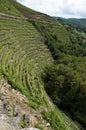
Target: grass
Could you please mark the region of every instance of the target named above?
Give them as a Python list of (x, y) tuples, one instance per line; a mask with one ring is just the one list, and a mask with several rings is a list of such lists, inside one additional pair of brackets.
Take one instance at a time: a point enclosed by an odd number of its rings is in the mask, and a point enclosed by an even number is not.
[(43, 127), (38, 124), (35, 124), (35, 128), (37, 128), (41, 130), (43, 130)]
[[(7, 77), (12, 86), (15, 86), (15, 88), (20, 90), (23, 93), (27, 95), (25, 96), (34, 95), (35, 97), (35, 91), (39, 92), (38, 91), (35, 86), (36, 82), (35, 78), (36, 77), (32, 76), (32, 69), (36, 71), (36, 72), (40, 74), (43, 70), (43, 68), (48, 62), (48, 64), (52, 64), (53, 63), (53, 59), (50, 52), (49, 51), (44, 43), (43, 39), (39, 33), (31, 23), (27, 22), (23, 22), (14, 20), (10, 20), (0, 19), (0, 42), (0, 52), (2, 61), (1, 64), (1, 70), (3, 74)], [(32, 89), (32, 88), (32, 83), (34, 87), (34, 89)], [(29, 81), (28, 77), (32, 78)], [(33, 72), (33, 75), (34, 75), (35, 72)], [(28, 90), (30, 90), (29, 94), (28, 91)]]
[(22, 120), (20, 123), (20, 126), (23, 128), (27, 128), (27, 126), (25, 122), (25, 121)]

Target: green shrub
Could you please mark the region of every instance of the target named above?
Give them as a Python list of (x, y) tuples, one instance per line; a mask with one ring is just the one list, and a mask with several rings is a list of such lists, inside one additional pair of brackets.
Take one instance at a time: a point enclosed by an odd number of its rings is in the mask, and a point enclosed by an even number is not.
[(28, 105), (28, 106), (33, 108), (33, 109), (37, 110), (39, 106), (37, 103), (33, 102), (29, 102)]
[(20, 125), (22, 128), (27, 128), (27, 126), (25, 122), (26, 121), (21, 120)]
[(53, 129), (54, 127), (54, 130), (66, 130), (65, 126), (63, 125), (65, 124), (61, 124), (60, 120), (59, 120), (57, 111), (53, 110), (55, 111), (49, 111), (47, 112), (43, 111), (42, 115), (44, 119), (46, 119), (49, 123), (50, 121), (50, 123)]
[(35, 128), (37, 128), (41, 130), (43, 130), (43, 127), (37, 123), (36, 125), (35, 123)]

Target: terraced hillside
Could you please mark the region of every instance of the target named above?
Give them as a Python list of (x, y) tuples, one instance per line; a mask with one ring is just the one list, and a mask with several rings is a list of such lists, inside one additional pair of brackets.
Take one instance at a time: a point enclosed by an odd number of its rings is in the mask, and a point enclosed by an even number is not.
[(34, 71), (34, 70), (38, 72), (39, 73), (41, 72), (43, 67), (46, 66), (47, 62), (49, 64), (53, 62), (52, 56), (51, 55), (49, 51), (46, 46), (46, 45), (43, 44), (43, 40), (39, 33), (38, 32), (32, 25), (31, 23), (27, 22), (25, 22), (13, 20), (0, 19), (0, 53), (1, 67), (4, 74), (10, 79), (11, 79), (14, 84), (16, 83), (16, 86), (20, 86), (20, 87), (24, 85), (27, 92), (27, 83), (29, 86), (29, 83), (27, 82), (32, 70)]
[[(43, 109), (42, 114), (45, 119), (49, 121), (52, 127), (52, 129), (57, 130), (80, 130), (79, 126), (68, 117), (54, 105), (50, 99), (47, 95), (44, 89), (44, 84), (40, 77), (40, 75), (43, 71), (46, 66), (47, 65), (52, 64), (54, 61), (50, 52), (46, 45), (44, 40), (45, 40), (35, 27), (31, 22), (21, 20), (17, 19), (8, 18), (0, 18), (0, 78), (6, 78), (11, 86), (17, 89), (27, 97), (29, 102), (28, 105), (34, 108), (34, 109), (38, 109), (40, 106)], [(5, 11), (3, 7), (3, 11), (0, 11), (5, 13)], [(61, 40), (60, 33), (59, 35), (59, 36)], [(14, 12), (16, 13), (15, 9)], [(48, 33), (48, 31), (45, 32)]]
[[(58, 129), (60, 129), (60, 127), (64, 129), (71, 130), (71, 129), (76, 130), (79, 128), (75, 125), (74, 125), (72, 121), (61, 112), (53, 106), (50, 100), (47, 96), (43, 88), (43, 86), (38, 76), (42, 71), (42, 70), (46, 65), (47, 64), (51, 64), (53, 61), (51, 54), (44, 43), (42, 38), (38, 32), (31, 23), (24, 21), (25, 22), (13, 20), (9, 19), (9, 20), (1, 18), (0, 19), (0, 61), (1, 78), (3, 74), (3, 76), (7, 77), (8, 80), (11, 85), (16, 89), (18, 89), (24, 94), (28, 97), (29, 101), (31, 100), (31, 103), (28, 105), (31, 105), (36, 108), (41, 105), (47, 105), (48, 109), (50, 109), (51, 113), (55, 114), (55, 117), (52, 118), (56, 118), (57, 118), (56, 122), (59, 121), (60, 121), (58, 124)], [(52, 120), (53, 123), (53, 119)]]
[[(55, 108), (51, 105), (48, 105), (50, 101), (49, 100), (45, 92), (44, 91), (43, 86), (39, 80), (41, 80), (37, 77), (37, 73), (42, 71), (42, 68), (48, 64), (52, 63), (53, 61), (52, 57), (49, 51), (43, 42), (43, 40), (42, 38), (38, 32), (31, 23), (18, 21), (14, 20), (9, 20), (0, 18), (0, 62), (1, 60), (0, 68), (3, 75), (7, 77), (9, 82), (14, 88), (18, 89), (24, 94), (28, 97), (29, 100), (32, 100), (32, 103), (33, 107), (38, 107), (40, 105), (47, 104), (48, 107), (52, 106), (52, 107), (48, 109), (53, 110), (52, 112), (53, 114)], [(58, 129), (61, 127), (68, 130), (74, 129), (76, 130), (79, 128), (75, 126), (71, 120), (58, 110), (55, 110), (56, 118), (60, 121), (58, 125)], [(40, 95), (41, 93), (41, 97), (40, 99)], [(57, 116), (58, 114), (59, 116), (59, 117)], [(53, 123), (53, 118), (52, 121)]]

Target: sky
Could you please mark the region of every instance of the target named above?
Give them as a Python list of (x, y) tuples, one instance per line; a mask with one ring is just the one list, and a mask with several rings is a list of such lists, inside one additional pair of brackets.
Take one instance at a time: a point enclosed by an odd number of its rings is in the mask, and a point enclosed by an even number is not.
[(69, 18), (86, 18), (86, 0), (17, 0), (17, 1), (26, 6), (37, 11), (47, 14), (51, 16), (55, 16)]

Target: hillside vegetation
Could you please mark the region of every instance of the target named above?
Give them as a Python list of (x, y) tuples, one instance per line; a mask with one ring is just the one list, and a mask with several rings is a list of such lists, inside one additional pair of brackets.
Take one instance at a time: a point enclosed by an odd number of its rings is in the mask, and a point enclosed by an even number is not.
[[(4, 10), (4, 5), (0, 12), (15, 16), (15, 18), (21, 16), (28, 18), (28, 20), (21, 20), (17, 19), (15, 20), (8, 17), (8, 19), (0, 18), (0, 79), (5, 78), (7, 79), (9, 83), (13, 88), (17, 89), (28, 98), (29, 103), (27, 104), (36, 110), (42, 107), (42, 113), (43, 118), (50, 122), (52, 129), (57, 130), (79, 130), (83, 128), (77, 123), (72, 121), (70, 117), (65, 114), (59, 109), (57, 107), (63, 108), (69, 112), (74, 114), (75, 119), (85, 126), (85, 115), (83, 121), (83, 116), (85, 113), (85, 94), (83, 95), (84, 90), (81, 89), (81, 85), (79, 88), (80, 95), (78, 99), (78, 104), (75, 102), (77, 104), (75, 108), (73, 108), (73, 112), (67, 110), (66, 101), (68, 100), (68, 105), (69, 107), (73, 107), (72, 97), (74, 97), (78, 89), (78, 80), (76, 81), (73, 76), (78, 76), (74, 74), (77, 73), (81, 79), (83, 88), (85, 89), (84, 85), (86, 80), (84, 77), (85, 73), (83, 73), (85, 70), (85, 65), (86, 63), (82, 65), (82, 61), (85, 61), (85, 43), (84, 45), (86, 33), (79, 32), (75, 29), (71, 27), (71, 32), (69, 31), (71, 26), (64, 25), (58, 21), (48, 16), (34, 11), (25, 7), (18, 3), (14, 0), (7, 0), (7, 4), (6, 8), (10, 8), (13, 7), (13, 14), (10, 9), (10, 13)], [(83, 37), (80, 45), (77, 41), (77, 37), (80, 35), (82, 37)], [(66, 83), (65, 88), (63, 85), (64, 79), (69, 81)], [(71, 75), (69, 73), (71, 69), (75, 69)], [(72, 90), (70, 85), (72, 80), (73, 81)], [(61, 71), (58, 75), (59, 68), (61, 68)], [(64, 90), (67, 95), (68, 91), (68, 97), (64, 94)], [(1, 1), (0, 6), (3, 5), (3, 1)], [(68, 77), (64, 77), (68, 72)], [(79, 62), (81, 64), (77, 67), (76, 67)], [(79, 53), (77, 47), (79, 45)], [(74, 96), (72, 96), (72, 92), (74, 92)], [(78, 111), (74, 111), (77, 110), (77, 107), (79, 107)], [(49, 68), (45, 66), (49, 66), (51, 68), (47, 69)], [(53, 93), (49, 93), (50, 92), (51, 89)], [(56, 107), (53, 103), (54, 102), (57, 106)], [(61, 86), (60, 83), (60, 79), (61, 77)], [(59, 91), (61, 96), (58, 95)], [(82, 104), (79, 104), (83, 100)], [(83, 106), (83, 110), (81, 113), (82, 108)], [(60, 85), (62, 89), (60, 90)], [(69, 96), (71, 92), (71, 97)], [(71, 101), (71, 106), (69, 104)], [(73, 47), (74, 51), (72, 52)], [(63, 95), (66, 97), (63, 98)], [(64, 99), (63, 103), (62, 98)], [(70, 78), (69, 80), (66, 78)], [(51, 100), (52, 98), (53, 102), (52, 102)], [(74, 41), (70, 40), (73, 39)], [(50, 100), (49, 96), (51, 97)], [(56, 78), (56, 83), (55, 81)]]
[(84, 18), (76, 19), (78, 18), (71, 18), (67, 19), (63, 18), (57, 18), (57, 17), (55, 18), (61, 21), (68, 23), (66, 24), (71, 24), (75, 27), (80, 31), (81, 30), (85, 32), (86, 34), (86, 19)]
[(8, 1), (10, 0), (0, 0), (0, 13), (5, 13), (11, 15), (20, 17), (23, 16), (13, 5)]
[(72, 118), (76, 120), (85, 127), (86, 127), (86, 107), (85, 103), (86, 95), (86, 53), (86, 34), (81, 28), (77, 29), (77, 27), (71, 24), (69, 24), (61, 20), (60, 23), (61, 24), (53, 24), (45, 23), (34, 21), (32, 21), (33, 25), (35, 26), (45, 39), (45, 44), (47, 45), (51, 52), (55, 60), (54, 65), (46, 67), (45, 71), (43, 75), (43, 80), (45, 83), (45, 88), (48, 94), (51, 98), (55, 104), (67, 113), (68, 111), (72, 116)]
[[(50, 36), (47, 39), (46, 43), (49, 47), (52, 53), (55, 60), (55, 65), (47, 67), (45, 70), (45, 74), (43, 76), (45, 84), (45, 88), (47, 92), (50, 96), (55, 104), (67, 113), (67, 112), (71, 113), (73, 119), (75, 119), (85, 127), (86, 127), (86, 105), (85, 101), (86, 97), (86, 33), (81, 31), (79, 31), (73, 26), (63, 22), (62, 24), (64, 29), (66, 29), (67, 33), (65, 31), (65, 36), (66, 40), (62, 41), (59, 42), (59, 38), (58, 32), (56, 36), (54, 34), (54, 37), (50, 31), (49, 31), (50, 33), (46, 36)], [(68, 42), (67, 37), (68, 36), (70, 40)], [(61, 35), (62, 40), (64, 35)], [(57, 35), (58, 37), (56, 37)], [(66, 41), (66, 45), (65, 43)]]

